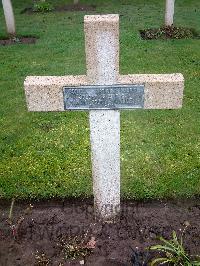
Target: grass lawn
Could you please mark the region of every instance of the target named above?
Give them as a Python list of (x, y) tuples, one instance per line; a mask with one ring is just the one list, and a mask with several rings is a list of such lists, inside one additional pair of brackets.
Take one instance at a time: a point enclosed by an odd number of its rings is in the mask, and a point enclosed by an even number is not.
[[(96, 4), (97, 8), (96, 12), (71, 12), (40, 14), (20, 14), (21, 10), (31, 5), (32, 0), (13, 1), (16, 18), (17, 31), (19, 35), (32, 35), (40, 37), (36, 45), (30, 45), (0, 46), (0, 164), (0, 198), (10, 198), (14, 196), (19, 198), (80, 197), (87, 197), (92, 195), (92, 184), (90, 158), (89, 125), (87, 112), (41, 113), (27, 113), (23, 85), (23, 81), (27, 75), (55, 75), (86, 74), (84, 47), (83, 18), (84, 14), (107, 13), (120, 13), (120, 74), (137, 73), (167, 73), (180, 72), (185, 76), (185, 86), (183, 108), (179, 110), (153, 110), (121, 111), (121, 188), (123, 197), (136, 199), (176, 197), (189, 197), (195, 195), (200, 195), (200, 59), (200, 40), (195, 39), (191, 40), (145, 41), (140, 39), (139, 30), (154, 27), (158, 27), (163, 24), (164, 10), (164, 0), (112, 0), (108, 1), (90, 0), (81, 2)], [(177, 0), (175, 10), (175, 22), (176, 26), (190, 27), (200, 31), (200, 0)], [(1, 7), (0, 12), (0, 36), (5, 35), (5, 30), (3, 12)], [(63, 3), (68, 1), (54, 1), (58, 3)]]

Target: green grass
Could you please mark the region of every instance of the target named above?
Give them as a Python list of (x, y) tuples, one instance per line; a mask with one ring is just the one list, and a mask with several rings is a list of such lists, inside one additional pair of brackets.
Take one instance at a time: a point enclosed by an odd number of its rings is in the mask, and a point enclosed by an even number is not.
[[(85, 197), (92, 195), (88, 112), (40, 113), (27, 113), (23, 85), (23, 81), (27, 75), (55, 75), (86, 74), (84, 47), (83, 16), (87, 14), (102, 13), (120, 13), (120, 70), (121, 74), (134, 73), (165, 73), (182, 72), (185, 78), (185, 86), (183, 108), (179, 110), (155, 110), (121, 111), (121, 169), (122, 197), (138, 199), (151, 198), (188, 197), (200, 194), (200, 90), (199, 86), (200, 76), (200, 40), (172, 40), (164, 41), (160, 40), (146, 41), (140, 39), (139, 30), (151, 27), (158, 27), (163, 24), (164, 8), (164, 1), (156, 0), (136, 0), (86, 1), (84, 2), (97, 4), (97, 12), (79, 12), (38, 14), (28, 15), (19, 13), (24, 8), (31, 5), (32, 1), (14, 1), (17, 29), (19, 35), (34, 35), (40, 37), (36, 45), (18, 45), (4, 47), (0, 46), (0, 122), (1, 126), (0, 139), (0, 198), (10, 198), (14, 196), (21, 198), (35, 197), (39, 198), (80, 196)], [(175, 25), (193, 28), (200, 32), (200, 0), (176, 0)], [(5, 26), (2, 7), (0, 13), (0, 36), (5, 35)], [(61, 3), (67, 1), (55, 1)]]

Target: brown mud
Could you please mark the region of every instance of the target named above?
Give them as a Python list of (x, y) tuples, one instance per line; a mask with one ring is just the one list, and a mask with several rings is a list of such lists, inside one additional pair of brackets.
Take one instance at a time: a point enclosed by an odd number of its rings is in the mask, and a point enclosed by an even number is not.
[[(81, 265), (80, 262), (90, 266), (133, 265), (149, 265), (147, 264), (134, 264), (138, 254), (150, 261), (151, 254), (149, 255), (145, 249), (151, 245), (159, 243), (158, 237), (162, 236), (168, 239), (170, 238), (173, 230), (175, 230), (179, 236), (185, 227), (185, 223), (189, 225), (184, 235), (184, 245), (188, 253), (192, 255), (200, 254), (200, 198), (185, 200), (171, 200), (139, 202), (133, 201), (123, 201), (121, 205), (121, 215), (118, 223), (103, 224), (99, 221), (95, 221), (93, 214), (93, 203), (92, 199), (84, 200), (54, 200), (39, 202), (30, 201), (14, 203), (11, 220), (8, 219), (9, 215), (11, 202), (5, 201), (0, 201), (0, 266), (13, 266), (36, 265), (40, 266), (51, 265), (59, 266), (64, 265)], [(66, 251), (69, 246), (69, 242), (78, 238), (89, 244), (92, 238), (93, 240), (92, 247), (84, 258), (81, 254), (81, 246), (75, 259), (68, 259), (72, 253)], [(33, 204), (31, 209), (28, 204)]]
[(0, 39), (0, 46), (14, 45), (19, 44), (35, 44), (37, 40), (37, 38), (35, 37), (14, 37), (10, 38)]
[[(63, 5), (54, 7), (53, 10), (49, 11), (50, 12), (63, 12), (68, 11), (66, 12), (83, 11), (94, 11), (96, 10), (96, 6), (94, 5), (79, 4), (73, 5), (74, 4), (69, 4), (67, 5)], [(33, 7), (28, 7), (24, 9), (21, 12), (21, 14), (25, 14), (24, 13), (28, 14), (39, 13), (36, 11), (34, 11)]]
[(141, 38), (145, 40), (154, 40), (159, 39), (157, 40), (163, 39), (161, 40), (174, 39), (198, 39), (200, 38), (200, 34), (194, 29), (190, 28), (179, 27), (171, 26), (165, 26), (167, 27), (153, 28), (141, 30), (140, 31)]

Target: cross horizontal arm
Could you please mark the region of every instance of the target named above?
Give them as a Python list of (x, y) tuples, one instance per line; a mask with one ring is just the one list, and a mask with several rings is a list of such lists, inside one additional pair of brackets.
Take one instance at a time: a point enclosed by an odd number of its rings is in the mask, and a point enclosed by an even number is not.
[[(183, 93), (184, 83), (184, 79), (182, 74), (136, 74), (132, 75), (121, 75), (119, 76), (117, 84), (144, 84), (144, 109), (174, 109), (181, 108), (182, 104)], [(63, 86), (73, 86), (90, 85), (86, 75), (81, 75), (79, 76), (62, 76), (58, 77), (54, 76), (31, 76), (27, 77), (24, 83), (27, 105), (29, 111), (64, 111)]]
[(28, 105), (28, 111), (64, 111), (64, 110), (63, 87), (67, 85), (70, 86), (74, 86), (87, 85), (86, 76), (29, 76), (24, 80), (24, 85), (26, 97), (27, 107)]
[(119, 83), (130, 84), (144, 84), (144, 109), (177, 109), (182, 107), (183, 94), (184, 86), (184, 78), (182, 74), (136, 74), (132, 75), (119, 75)]

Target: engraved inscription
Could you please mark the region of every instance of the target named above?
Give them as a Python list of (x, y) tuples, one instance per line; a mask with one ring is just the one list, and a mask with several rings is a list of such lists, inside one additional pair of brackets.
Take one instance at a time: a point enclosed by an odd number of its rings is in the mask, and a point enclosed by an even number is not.
[(143, 108), (144, 104), (144, 85), (102, 85), (104, 86), (97, 85), (92, 86), (67, 87), (63, 87), (64, 101), (64, 110), (79, 110), (112, 109), (134, 109)]

